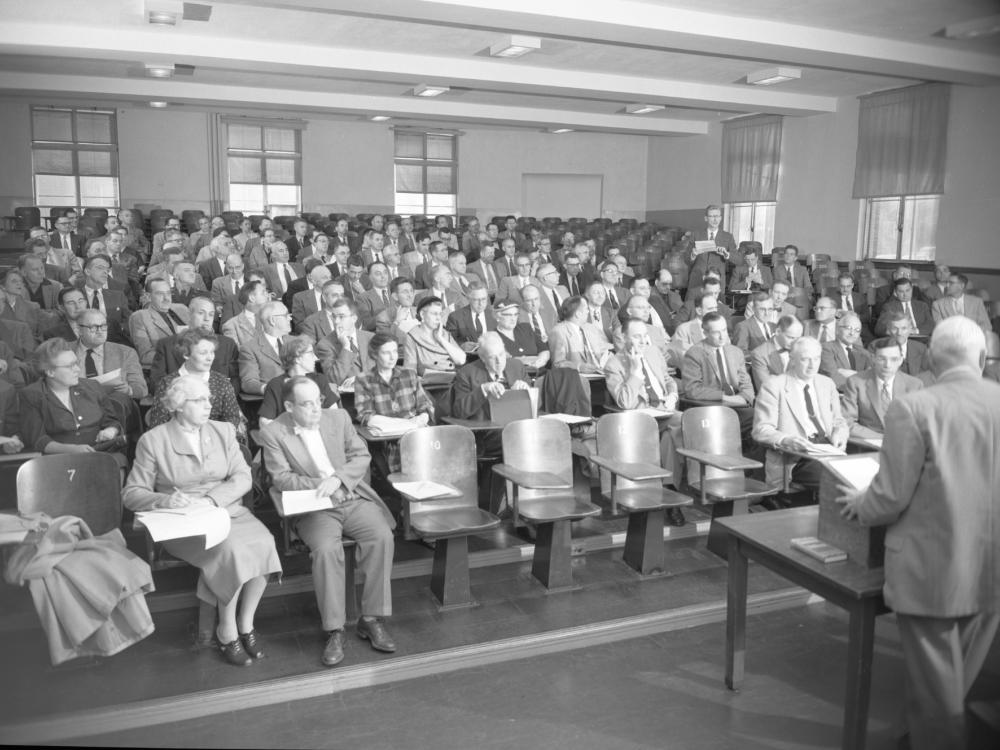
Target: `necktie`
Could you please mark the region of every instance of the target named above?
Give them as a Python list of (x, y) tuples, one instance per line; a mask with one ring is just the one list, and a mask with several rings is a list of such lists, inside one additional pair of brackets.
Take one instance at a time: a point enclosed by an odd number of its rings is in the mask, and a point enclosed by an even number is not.
[(356, 350), (353, 337), (352, 337), (350, 338), (349, 338), (347, 343), (347, 347), (346, 347), (349, 352), (355, 352)]
[(599, 310), (595, 308), (591, 310), (591, 322), (598, 326), (598, 327), (602, 327), (601, 315)]
[(560, 307), (560, 301), (557, 293), (554, 288), (551, 292), (552, 294), (554, 306), (558, 314)]
[(847, 347), (847, 356), (849, 364), (849, 369), (853, 370), (857, 370), (856, 358), (852, 347)]
[(63, 242), (63, 248), (67, 250), (71, 250), (70, 236), (69, 234), (61, 235)]
[(285, 282), (285, 286), (283, 291), (287, 291), (293, 280), (290, 270), (287, 264), (282, 264), (283, 274)]
[(726, 395), (735, 395), (735, 390), (730, 380), (722, 350), (722, 347), (717, 347), (716, 352), (717, 362), (719, 370), (720, 379), (723, 387), (723, 393)]
[(491, 263), (487, 262), (483, 264), (484, 271), (486, 278), (488, 291), (496, 291), (496, 282), (493, 270), (492, 271)]
[(821, 344), (829, 341), (828, 327), (827, 324), (822, 324), (820, 330), (820, 334), (819, 341)]
[(236, 296), (238, 295), (240, 289), (240, 285), (239, 281), (234, 279), (233, 282), (233, 295)]
[(508, 271), (510, 276), (516, 275), (516, 271), (514, 265), (514, 263), (512, 259), (508, 257), (507, 259)]
[(95, 361), (93, 355), (93, 349), (87, 349), (85, 355), (85, 376), (88, 378), (97, 377), (99, 373), (98, 373)]
[(170, 313), (173, 311), (169, 311), (167, 312), (162, 312), (160, 313), (163, 318), (167, 324), (172, 334), (177, 332), (176, 326)]
[(583, 348), (585, 361), (593, 364), (597, 364), (597, 358), (586, 336), (585, 332), (581, 327), (580, 331), (583, 342)]
[(765, 322), (762, 325), (765, 341), (769, 341), (773, 335), (769, 324)]
[(853, 305), (852, 300), (850, 295), (844, 295), (844, 300), (845, 308), (849, 311), (853, 311)]
[(918, 328), (915, 319), (913, 315), (912, 309), (909, 301), (903, 303), (904, 308), (904, 312), (911, 324), (912, 328), (916, 331)]
[(481, 320), (481, 315), (474, 315), (474, 323), (477, 336), (482, 336), (484, 332), (484, 328), (483, 324)]
[(708, 234), (708, 240), (713, 241), (715, 238), (715, 232), (714, 230), (710, 230)]
[(654, 380), (651, 378), (648, 366), (643, 358), (642, 366), (648, 403), (652, 406), (657, 406), (661, 401), (660, 393)]
[(100, 309), (99, 291), (94, 289), (91, 304), (91, 309)]
[(569, 288), (571, 295), (576, 296), (579, 294), (576, 278), (575, 276), (568, 276)]
[(542, 325), (538, 313), (532, 313), (532, 324), (535, 331), (540, 337), (543, 333)]
[(804, 386), (803, 391), (808, 415), (816, 430), (816, 434), (809, 439), (813, 442), (826, 442), (827, 438), (824, 428), (815, 410), (810, 391), (810, 387), (808, 384)]
[(617, 311), (620, 307), (617, 297), (613, 290), (608, 289), (608, 298), (611, 306), (613, 310)]
[(880, 394), (883, 405), (887, 405), (891, 400), (891, 395), (889, 391), (888, 383), (883, 381)]
[(381, 295), (382, 301), (384, 306), (388, 307), (389, 303), (387, 291), (384, 289), (381, 290)]

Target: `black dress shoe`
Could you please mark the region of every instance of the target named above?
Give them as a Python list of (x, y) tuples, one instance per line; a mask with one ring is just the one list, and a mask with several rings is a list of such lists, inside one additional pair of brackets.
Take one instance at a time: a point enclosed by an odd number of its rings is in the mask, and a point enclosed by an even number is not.
[(343, 630), (335, 630), (330, 633), (325, 646), (322, 657), (322, 663), (327, 666), (334, 666), (340, 663), (344, 658), (344, 634)]
[(669, 525), (676, 527), (683, 527), (687, 521), (680, 507), (666, 508), (666, 517)]
[(368, 619), (362, 618), (358, 620), (357, 629), (357, 635), (361, 638), (370, 641), (372, 648), (379, 651), (391, 653), (396, 651), (396, 645), (387, 631), (382, 618), (378, 618)]
[(253, 663), (251, 658), (244, 649), (239, 637), (230, 643), (220, 644), (220, 649), (225, 660), (230, 664), (236, 666), (248, 666)]
[(251, 630), (248, 634), (240, 634), (240, 639), (247, 653), (254, 659), (260, 659), (264, 657), (264, 651), (260, 640), (255, 630)]

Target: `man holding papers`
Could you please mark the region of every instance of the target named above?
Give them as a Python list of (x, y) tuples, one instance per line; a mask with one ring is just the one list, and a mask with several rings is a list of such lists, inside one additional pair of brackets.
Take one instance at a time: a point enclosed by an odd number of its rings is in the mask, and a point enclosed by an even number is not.
[[(321, 662), (332, 667), (344, 659), (345, 592), (343, 534), (357, 542), (358, 566), (364, 578), (361, 615), (357, 625), (357, 636), (370, 641), (373, 649), (392, 653), (396, 647), (382, 620), (391, 614), (390, 576), (394, 553), (392, 516), (373, 490), (362, 480), (371, 462), (365, 442), (357, 435), (345, 410), (323, 410), (319, 387), (307, 377), (293, 377), (284, 383), (282, 395), (286, 411), (260, 431), (266, 466), (272, 478), (272, 494), (313, 489), (318, 497), (329, 498), (330, 507), (302, 514), (295, 519), (295, 530), (311, 551), (312, 571), (323, 630), (328, 634)], [(284, 507), (285, 515), (291, 515), (289, 507)]]
[[(832, 380), (818, 373), (822, 350), (818, 341), (811, 337), (801, 337), (792, 344), (786, 373), (771, 377), (764, 383), (756, 401), (752, 437), (761, 444), (798, 453), (810, 453), (833, 448), (842, 451), (848, 438), (848, 425), (842, 414), (839, 396)], [(767, 482), (777, 486), (782, 483), (785, 465), (791, 465), (793, 480), (811, 488), (818, 488), (821, 468), (817, 463), (791, 454), (769, 449), (766, 455), (765, 477)]]
[(982, 377), (987, 345), (981, 328), (969, 318), (955, 316), (936, 325), (930, 344), (930, 357), (937, 380), (933, 386), (892, 398), (885, 416), (885, 435), (879, 471), (867, 489), (842, 497), (843, 513), (867, 526), (889, 524), (885, 534), (885, 601), (896, 613), (904, 661), (905, 707), (912, 748), (965, 748), (965, 698), (986, 657), (1000, 621), (1000, 461), (1000, 386)]

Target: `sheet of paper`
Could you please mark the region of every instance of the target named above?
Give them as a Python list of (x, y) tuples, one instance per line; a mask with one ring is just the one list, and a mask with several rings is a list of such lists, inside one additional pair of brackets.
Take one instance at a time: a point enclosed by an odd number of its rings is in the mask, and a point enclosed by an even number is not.
[(329, 509), (333, 507), (330, 497), (318, 495), (314, 489), (293, 491), (285, 491), (281, 492), (279, 513), (283, 516), (298, 515), (320, 510)]
[(550, 418), (557, 419), (568, 425), (574, 425), (592, 421), (588, 417), (563, 413), (550, 413), (541, 415), (542, 418)]
[(807, 447), (806, 452), (813, 455), (824, 456), (837, 456), (846, 455), (845, 451), (828, 444), (820, 444), (812, 443)]
[(397, 482), (393, 483), (393, 487), (402, 494), (417, 500), (450, 497), (458, 497), (461, 493), (457, 490), (449, 486), (426, 480), (422, 480), (411, 482)]
[(654, 407), (645, 407), (643, 408), (638, 408), (630, 411), (647, 414), (656, 418), (663, 418), (668, 417), (676, 413), (675, 410), (671, 410)]
[(707, 240), (703, 241), (695, 241), (695, 250), (696, 254), (701, 254), (705, 252), (714, 252), (717, 246), (715, 241)]
[(881, 449), (883, 444), (883, 438), (859, 438), (858, 440), (863, 443), (875, 448)]
[(113, 370), (106, 372), (91, 379), (101, 384), (104, 384), (114, 382), (121, 380), (121, 367)]
[(369, 430), (374, 434), (382, 436), (397, 435), (402, 435), (417, 427), (415, 420), (396, 418), (380, 415), (375, 415), (370, 418), (368, 425)]
[(155, 542), (205, 535), (205, 549), (209, 549), (217, 545), (228, 537), (231, 524), (230, 516), (225, 509), (213, 506), (193, 506), (188, 508), (164, 509), (136, 513), (136, 520), (147, 528), (152, 538)]
[(855, 489), (860, 490), (867, 489), (878, 472), (880, 467), (880, 462), (874, 454), (860, 454), (849, 458), (825, 463), (828, 467), (844, 481)]

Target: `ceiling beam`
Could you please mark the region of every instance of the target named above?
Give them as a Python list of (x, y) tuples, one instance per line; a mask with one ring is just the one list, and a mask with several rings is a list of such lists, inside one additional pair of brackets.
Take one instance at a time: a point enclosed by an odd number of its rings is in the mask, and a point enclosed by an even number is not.
[(208, 41), (205, 36), (175, 28), (168, 33), (147, 27), (124, 28), (112, 34), (74, 24), (44, 23), (11, 20), (0, 26), (0, 50), (9, 54), (151, 62), (172, 62), (219, 68), (262, 72), (392, 81), (423, 82), (504, 92), (597, 99), (620, 103), (640, 101), (672, 106), (738, 113), (758, 112), (788, 115), (807, 115), (836, 112), (837, 98), (742, 85), (724, 85), (548, 67), (471, 57), (457, 61), (455, 57), (360, 49), (260, 38), (251, 45), (243, 38), (217, 36)]
[(382, 114), (397, 118), (445, 119), (460, 123), (539, 128), (566, 127), (579, 130), (647, 135), (698, 135), (708, 133), (708, 124), (702, 121), (636, 118), (626, 115), (610, 115), (537, 108), (501, 106), (411, 97), (392, 97), (334, 93), (311, 92), (306, 100), (301, 92), (284, 88), (241, 87), (177, 80), (159, 80), (23, 73), (0, 74), (0, 84), (7, 93), (18, 95), (44, 92), (59, 96), (76, 97), (87, 95), (137, 101), (160, 100), (201, 105), (230, 106), (275, 110), (286, 114), (314, 111), (364, 116)]
[(323, 0), (321, 6), (313, 0), (220, 0), (220, 4), (249, 5), (307, 11), (331, 12), (437, 24), (491, 29), (501, 33), (517, 33), (584, 40), (599, 43), (627, 45), (770, 62), (851, 71), (865, 74), (976, 85), (995, 85), (1000, 79), (1000, 56), (791, 23), (671, 7), (667, 4), (629, 0), (586, 2), (579, 0), (366, 0), (362, 5), (353, 0)]

